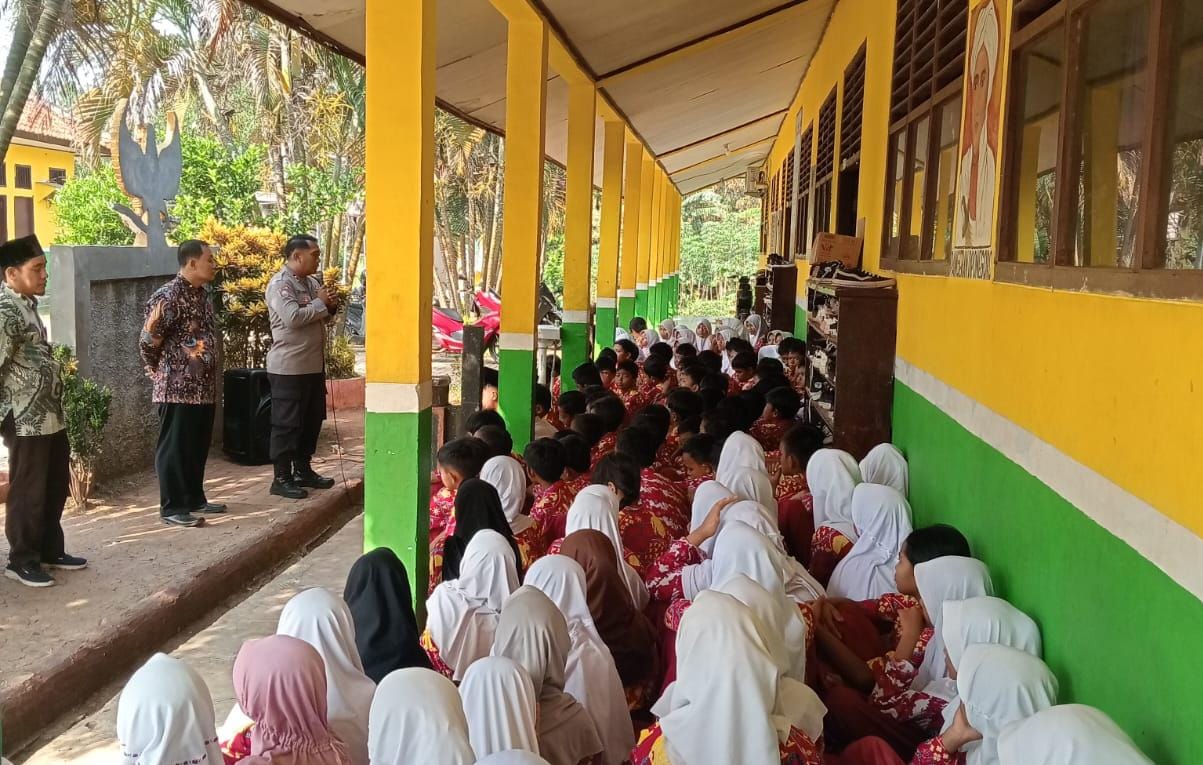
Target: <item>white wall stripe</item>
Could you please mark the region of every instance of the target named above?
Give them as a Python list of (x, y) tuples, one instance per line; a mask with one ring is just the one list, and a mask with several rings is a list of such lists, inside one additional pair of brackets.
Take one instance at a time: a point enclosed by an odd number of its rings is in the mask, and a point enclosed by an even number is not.
[(585, 324), (588, 320), (588, 310), (564, 310), (561, 315), (563, 324)]
[(636, 291), (645, 291), (648, 285), (646, 282), (637, 282)]
[(596, 308), (616, 308), (617, 299), (613, 297), (598, 297), (596, 300)]
[(534, 352), (535, 348), (535, 337), (534, 333), (520, 332), (501, 332), (499, 335), (499, 348), (502, 350), (522, 350)]
[(979, 438), (1024, 469), (1109, 532), (1125, 542), (1185, 589), (1203, 601), (1203, 540), (1191, 530), (1162, 514), (1158, 509), (1014, 423), (900, 357), (896, 360), (896, 376), (902, 382)]
[(373, 413), (402, 414), (415, 413), (431, 407), (432, 397), (432, 387), (430, 379), (416, 384), (406, 383), (368, 382), (365, 387), (365, 402), (366, 410)]
[(619, 289), (618, 294), (618, 298), (634, 298), (636, 290), (632, 289)]

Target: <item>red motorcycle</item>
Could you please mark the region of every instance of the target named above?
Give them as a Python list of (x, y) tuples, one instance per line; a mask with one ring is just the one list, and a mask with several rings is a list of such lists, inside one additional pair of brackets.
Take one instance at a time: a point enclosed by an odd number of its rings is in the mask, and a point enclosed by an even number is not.
[[(463, 353), (463, 331), (465, 324), (463, 315), (453, 309), (434, 306), (432, 310), (432, 326), (434, 339), (441, 351), (449, 353)], [(484, 329), (484, 346), (494, 352), (500, 329), (500, 312), (496, 311), (482, 316), (475, 324)]]

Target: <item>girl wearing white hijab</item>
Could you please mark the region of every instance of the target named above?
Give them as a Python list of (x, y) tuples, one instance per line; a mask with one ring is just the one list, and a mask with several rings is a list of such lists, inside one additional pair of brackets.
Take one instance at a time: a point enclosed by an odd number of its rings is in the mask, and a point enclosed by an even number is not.
[(711, 322), (706, 319), (700, 319), (693, 330), (696, 337), (699, 351), (705, 350), (710, 348), (711, 340), (713, 333), (713, 328)]
[(181, 661), (161, 653), (155, 653), (127, 682), (118, 701), (116, 730), (124, 765), (171, 765), (194, 762), (222, 763), (223, 757), (216, 730), (213, 703), (205, 683), (195, 671)]
[(536, 754), (539, 750), (536, 729), (536, 696), (533, 683), (524, 668), (514, 660), (500, 656), (487, 656), (474, 662), (468, 669), (459, 688), (468, 725), (470, 741), (477, 758), (484, 758), (497, 753), (522, 749)]
[(676, 327), (675, 321), (671, 319), (665, 319), (658, 324), (658, 341), (661, 342), (671, 343), (674, 338), (673, 334)]
[(831, 577), (827, 590), (832, 597), (846, 598), (855, 601), (875, 600), (888, 593), (896, 592), (895, 574), (901, 549), (912, 530), (911, 509), (903, 495), (889, 486), (863, 483), (855, 487), (852, 499), (852, 515), (858, 537), (851, 550), (837, 565)]
[(909, 496), (908, 464), (901, 452), (893, 444), (883, 443), (873, 448), (859, 464), (860, 473), (863, 483), (886, 485), (895, 489), (905, 497)]
[(368, 720), (370, 765), (406, 765), (410, 763), (428, 763), (432, 765), (472, 765), (477, 761), (469, 740), (469, 730), (460, 696), (453, 683), (437, 673), (423, 668), (406, 668), (392, 672), (382, 680), (372, 701)]
[(506, 599), (519, 585), (513, 549), (505, 538), (492, 530), (481, 530), (474, 535), (466, 548), (458, 579), (440, 583), (427, 602), (427, 628), (421, 640), (434, 666), (453, 680), (461, 680), (471, 663), (489, 654), (502, 607)]
[(998, 759), (1001, 765), (1153, 765), (1152, 761), (1137, 748), (1129, 737), (1106, 714), (1092, 707), (1074, 704), (1053, 707), (1035, 714), (1022, 721), (1007, 726), (998, 737)]
[(747, 339), (752, 345), (754, 350), (758, 351), (763, 344), (767, 334), (767, 329), (763, 317), (758, 314), (753, 313), (748, 316), (744, 323), (748, 335)]
[(551, 600), (535, 587), (522, 586), (507, 600), (501, 616), (492, 650), (492, 654), (513, 659), (524, 668), (532, 681), (537, 701), (536, 727), (540, 754), (553, 765), (577, 765), (602, 753), (603, 744), (592, 719), (582, 705), (564, 691), (565, 674), (571, 641), (566, 620)]
[(948, 677), (943, 634), (944, 602), (964, 600), (993, 594), (992, 581), (987, 567), (979, 560), (957, 556), (945, 556), (914, 566), (914, 573), (921, 601), (933, 630), (932, 636), (925, 649), (923, 662), (916, 672), (912, 687), (938, 699), (951, 700), (956, 693), (954, 682)]
[(695, 344), (696, 340), (696, 336), (694, 332), (683, 326), (677, 325), (674, 330), (673, 335), (674, 340), (673, 345), (674, 349), (681, 344)]
[(1020, 722), (1056, 704), (1058, 682), (1047, 666), (1039, 659), (1019, 650), (999, 645), (973, 645), (966, 649), (956, 680), (957, 691), (963, 703), (949, 729), (919, 747), (912, 762), (956, 762), (963, 761), (965, 765), (1000, 765), (999, 750), (999, 736), (1008, 725)]
[(851, 513), (851, 501), (854, 488), (861, 480), (859, 465), (849, 453), (835, 449), (820, 449), (810, 459), (806, 467), (807, 484), (812, 495), (815, 533), (812, 542), (810, 569), (821, 582), (827, 581), (838, 562), (850, 551), (857, 537), (855, 525)]
[(777, 511), (777, 502), (765, 464), (763, 448), (755, 438), (744, 432), (736, 432), (727, 439), (723, 446), (716, 472), (716, 480), (736, 495), (744, 499), (758, 502), (768, 508), (775, 515)]
[(769, 652), (784, 675), (800, 682), (806, 682), (806, 627), (796, 606), (785, 595), (780, 587), (770, 589), (744, 574), (737, 574), (711, 588), (714, 591), (728, 594), (738, 599), (754, 613), (764, 626), (766, 636), (770, 639)]
[(553, 602), (567, 621), (572, 644), (568, 657), (564, 690), (583, 705), (593, 721), (603, 744), (603, 760), (606, 765), (619, 765), (626, 760), (635, 741), (623, 684), (611, 654), (598, 633), (588, 606), (585, 570), (574, 560), (562, 555), (548, 555), (533, 564), (526, 574), (525, 584), (539, 589)]
[(743, 765), (776, 765), (789, 759), (800, 765), (819, 765), (822, 755), (813, 739), (790, 723), (794, 710), (787, 710), (792, 694), (782, 692), (784, 685), (796, 682), (784, 678), (770, 653), (763, 626), (750, 609), (728, 594), (708, 592), (701, 594), (682, 620), (677, 641), (678, 677), (653, 708), (660, 721), (644, 732), (632, 755), (632, 765), (708, 765), (712, 763), (739, 763)]
[(649, 598), (647, 587), (636, 571), (626, 560), (626, 556), (618, 526), (620, 508), (617, 496), (607, 486), (591, 485), (581, 490), (573, 501), (566, 519), (566, 536), (578, 530), (589, 529), (601, 532), (613, 543), (620, 562), (620, 571), (637, 610), (641, 610), (647, 605)]
[(497, 456), (486, 461), (480, 472), (480, 479), (492, 485), (498, 492), (506, 518), (515, 536), (532, 527), (534, 523), (530, 517), (521, 513), (526, 500), (527, 484), (525, 471), (516, 460), (508, 456)]
[(300, 639), (312, 646), (322, 658), (325, 669), (327, 693), (327, 719), (330, 730), (345, 744), (349, 755), (356, 765), (365, 765), (368, 761), (368, 718), (377, 685), (364, 673), (355, 638), (354, 624), (349, 609), (343, 600), (323, 588), (310, 588), (296, 595), (285, 606), (278, 621), (277, 634)]

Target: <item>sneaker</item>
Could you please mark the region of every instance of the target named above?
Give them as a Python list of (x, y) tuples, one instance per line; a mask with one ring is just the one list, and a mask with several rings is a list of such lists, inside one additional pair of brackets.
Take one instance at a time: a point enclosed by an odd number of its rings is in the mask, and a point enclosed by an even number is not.
[(292, 480), (283, 480), (276, 478), (272, 484), (268, 493), (285, 498), (292, 499), (303, 499), (308, 497), (308, 492), (299, 486)]
[(45, 572), (38, 563), (29, 563), (20, 565), (9, 564), (5, 570), (5, 576), (32, 588), (42, 588), (54, 586), (56, 581)]
[(332, 488), (335, 484), (335, 479), (324, 477), (314, 471), (309, 467), (303, 467), (297, 469), (294, 474), (293, 481), (298, 487), (302, 487), (318, 489), (327, 489)]
[(190, 513), (182, 513), (174, 515), (161, 517), (164, 524), (182, 527), (198, 527), (203, 525), (203, 519), (195, 517)]
[(220, 503), (207, 503), (193, 512), (195, 512), (206, 514), (221, 514), (227, 512), (227, 505)]
[(42, 561), (43, 566), (54, 569), (67, 570), (81, 570), (87, 567), (87, 560), (83, 558), (64, 553), (55, 559)]

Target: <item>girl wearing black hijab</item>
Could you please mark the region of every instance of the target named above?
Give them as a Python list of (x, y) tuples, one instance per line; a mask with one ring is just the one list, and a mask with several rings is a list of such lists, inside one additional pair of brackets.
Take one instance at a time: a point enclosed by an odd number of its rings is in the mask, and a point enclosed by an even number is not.
[(498, 493), (494, 486), (484, 480), (473, 478), (463, 482), (457, 491), (454, 509), (454, 531), (447, 538), (443, 550), (442, 581), (459, 579), (460, 563), (468, 543), (477, 532), (486, 529), (495, 531), (503, 536), (513, 549), (520, 581), (523, 574), (521, 567), (522, 558)]
[(342, 596), (351, 612), (355, 630), (355, 641), (366, 675), (378, 684), (393, 670), (410, 667), (432, 668), (427, 655), (420, 645), (411, 587), (405, 566), (391, 549), (382, 547), (361, 556), (352, 567)]

